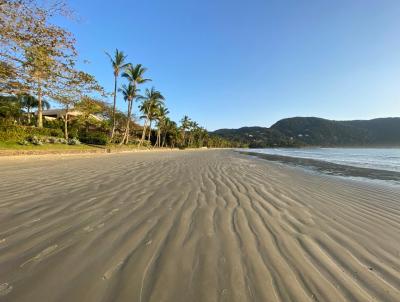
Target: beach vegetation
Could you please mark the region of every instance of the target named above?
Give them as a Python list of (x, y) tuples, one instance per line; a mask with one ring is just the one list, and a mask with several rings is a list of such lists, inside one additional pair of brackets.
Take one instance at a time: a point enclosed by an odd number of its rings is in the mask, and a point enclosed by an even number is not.
[(106, 52), (106, 54), (109, 58), (112, 66), (114, 78), (113, 104), (112, 111), (112, 129), (110, 135), (110, 139), (112, 140), (114, 136), (116, 125), (116, 107), (118, 80), (121, 70), (125, 69), (128, 65), (128, 63), (126, 63), (126, 57), (127, 57), (123, 52), (116, 49), (113, 56)]
[[(113, 92), (106, 92), (93, 75), (77, 68), (79, 56), (74, 35), (65, 28), (53, 23), (56, 18), (66, 18), (74, 20), (74, 15), (66, 3), (62, 0), (46, 3), (33, 0), (5, 0), (0, 6), (0, 17), (1, 21), (0, 37), (0, 142), (16, 143), (20, 146), (49, 144), (54, 145), (60, 142), (71, 145), (87, 144), (100, 145), (125, 145), (149, 148), (179, 148), (224, 147), (239, 146), (237, 144), (210, 134), (196, 122), (185, 115), (179, 125), (168, 117), (169, 111), (165, 105), (166, 96), (154, 87), (143, 87), (152, 80), (147, 76), (148, 70), (141, 64), (127, 61), (128, 55), (117, 48), (112, 54), (106, 52), (106, 56), (110, 62), (113, 79)], [(127, 112), (117, 107), (118, 92), (122, 95), (127, 107)], [(139, 112), (135, 111), (137, 101)]]

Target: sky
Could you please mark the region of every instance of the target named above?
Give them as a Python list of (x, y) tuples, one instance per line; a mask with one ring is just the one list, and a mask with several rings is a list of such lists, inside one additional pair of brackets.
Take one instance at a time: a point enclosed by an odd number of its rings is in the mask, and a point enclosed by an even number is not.
[[(128, 54), (128, 61), (134, 64), (140, 63), (148, 68), (147, 76), (154, 81), (142, 88), (153, 86), (164, 94), (171, 118), (178, 122), (185, 113), (209, 130), (247, 126), (269, 126), (280, 119), (295, 116), (316, 116), (324, 118), (341, 120), (396, 116), (400, 116), (400, 0), (274, 0), (251, 0), (247, 1), (229, 0), (118, 0), (108, 1), (70, 0), (69, 3), (79, 17), (79, 21), (57, 21), (74, 33), (81, 61), (79, 67), (96, 76), (101, 85), (111, 92), (113, 88), (113, 72), (105, 51), (112, 52), (117, 48)], [(118, 94), (118, 107), (125, 111), (126, 105)], [(82, 60), (88, 60), (90, 64), (84, 64)]]

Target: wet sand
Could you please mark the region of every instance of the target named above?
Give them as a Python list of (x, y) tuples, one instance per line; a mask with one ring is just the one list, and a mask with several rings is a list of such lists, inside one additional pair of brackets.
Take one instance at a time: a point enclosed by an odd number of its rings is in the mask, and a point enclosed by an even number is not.
[(392, 171), (358, 167), (318, 160), (306, 158), (283, 156), (279, 155), (275, 155), (260, 153), (253, 152), (241, 151), (241, 153), (265, 159), (271, 161), (275, 161), (305, 168), (312, 169), (320, 172), (338, 176), (347, 176), (359, 178), (365, 178), (375, 180), (381, 180), (390, 182), (395, 184), (400, 185), (400, 173), (398, 172)]
[(320, 175), (226, 150), (191, 151), (114, 154), (80, 157), (54, 157), (0, 160), (0, 301), (14, 302), (61, 301), (299, 301), (400, 301), (400, 192), (399, 188)]

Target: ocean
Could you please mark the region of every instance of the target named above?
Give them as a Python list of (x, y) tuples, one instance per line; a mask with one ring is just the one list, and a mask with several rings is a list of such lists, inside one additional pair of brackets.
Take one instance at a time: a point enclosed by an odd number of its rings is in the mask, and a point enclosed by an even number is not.
[(247, 149), (246, 152), (270, 160), (285, 162), (299, 166), (306, 166), (324, 172), (343, 176), (364, 177), (371, 179), (376, 179), (394, 181), (400, 183), (400, 148), (267, 148), (265, 149)]

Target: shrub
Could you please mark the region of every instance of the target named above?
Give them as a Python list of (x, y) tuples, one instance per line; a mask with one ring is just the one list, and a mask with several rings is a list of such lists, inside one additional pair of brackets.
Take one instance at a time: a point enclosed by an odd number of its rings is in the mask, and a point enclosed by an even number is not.
[(58, 138), (54, 137), (48, 137), (46, 142), (51, 144), (55, 144), (58, 143)]
[(106, 145), (108, 141), (108, 137), (105, 133), (98, 131), (90, 131), (92, 132), (82, 133), (80, 134), (79, 139), (80, 141), (88, 144), (105, 145)]
[(30, 143), (26, 140), (23, 140), (18, 142), (19, 145), (28, 146), (29, 144)]
[(64, 135), (63, 131), (60, 129), (46, 129), (46, 132), (48, 132), (50, 136), (59, 137), (63, 137)]
[[(144, 140), (141, 145), (142, 146), (148, 148), (150, 148), (152, 146), (150, 142), (146, 140)], [(139, 139), (137, 145), (140, 145), (140, 141)]]
[(0, 141), (14, 141), (14, 142), (26, 140), (28, 137), (37, 136), (48, 136), (63, 137), (63, 133), (61, 129), (38, 128), (34, 127), (14, 125), (10, 124), (0, 124)]
[(42, 139), (41, 139), (34, 135), (35, 136), (30, 136), (28, 139), (28, 141), (34, 145), (43, 145), (43, 143)]
[(45, 120), (43, 121), (44, 125), (45, 128), (56, 129), (63, 129), (64, 125), (64, 122), (60, 119), (57, 119), (53, 120)]
[(64, 138), (58, 138), (57, 141), (57, 143), (64, 144), (68, 144), (68, 140), (67, 140)]
[(71, 145), (80, 145), (80, 141), (79, 140), (75, 138), (72, 138), (68, 140), (68, 144)]

